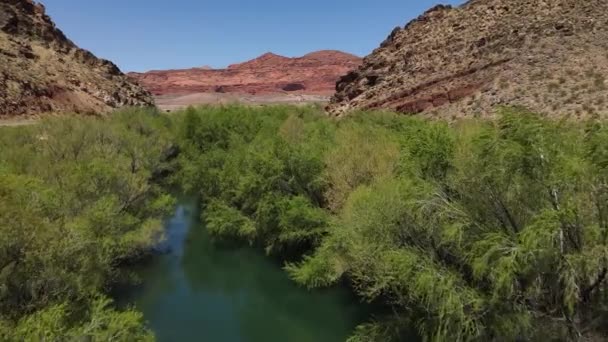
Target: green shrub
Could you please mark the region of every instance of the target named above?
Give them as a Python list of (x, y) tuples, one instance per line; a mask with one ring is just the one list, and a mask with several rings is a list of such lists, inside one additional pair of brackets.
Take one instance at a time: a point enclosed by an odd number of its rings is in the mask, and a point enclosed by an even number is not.
[[(3, 128), (0, 135), (0, 252), (0, 327), (8, 333), (14, 331), (7, 340), (38, 340), (45, 336), (47, 340), (63, 340), (91, 334), (99, 339), (146, 339), (151, 336), (143, 327), (140, 316), (134, 313), (112, 311), (107, 301), (92, 301), (122, 275), (121, 264), (147, 253), (163, 236), (161, 220), (173, 204), (173, 200), (154, 180), (159, 171), (170, 166), (164, 155), (172, 143), (172, 124), (165, 117), (139, 110), (126, 110), (105, 118), (68, 117), (48, 119), (31, 127)], [(104, 320), (105, 328), (96, 326), (98, 320)]]
[[(389, 310), (357, 328), (350, 341), (408, 340), (411, 326), (427, 341), (451, 341), (540, 339), (573, 340), (606, 334), (608, 258), (608, 124), (597, 119), (588, 122), (552, 121), (518, 108), (504, 108), (497, 120), (464, 119), (451, 124), (387, 113), (355, 113), (339, 122), (326, 117), (316, 107), (260, 106), (193, 107), (169, 118), (133, 110), (107, 119), (77, 118), (53, 119), (36, 126), (1, 130), (0, 145), (0, 329), (5, 339), (98, 337), (137, 340), (150, 339), (150, 334), (141, 324), (141, 316), (133, 311), (116, 312), (102, 295), (105, 287), (120, 275), (120, 262), (137, 257), (162, 237), (158, 220), (173, 203), (156, 181), (160, 170), (173, 170), (172, 182), (200, 195), (206, 227), (215, 239), (248, 243), (286, 261), (285, 270), (298, 283), (309, 288), (348, 284), (365, 301), (384, 304)], [(167, 153), (177, 141), (181, 152), (176, 163), (167, 159)], [(103, 320), (103, 326), (90, 324)]]

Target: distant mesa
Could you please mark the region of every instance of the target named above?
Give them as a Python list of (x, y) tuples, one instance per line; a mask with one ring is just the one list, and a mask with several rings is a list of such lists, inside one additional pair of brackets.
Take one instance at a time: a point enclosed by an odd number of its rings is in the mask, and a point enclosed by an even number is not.
[(289, 62), (292, 58), (282, 56), (269, 52), (268, 52), (256, 58), (246, 62), (242, 63), (229, 65), (227, 69), (236, 69), (251, 68), (267, 66), (274, 66)]
[(164, 95), (206, 93), (260, 95), (282, 94), (286, 92), (293, 93), (325, 96), (330, 97), (334, 92), (336, 83), (341, 76), (357, 68), (361, 63), (361, 57), (339, 51), (331, 50), (313, 52), (301, 57), (291, 58), (269, 52), (251, 60), (231, 65), (224, 69), (198, 68), (175, 70), (158, 70), (142, 73), (129, 73), (130, 77), (136, 80), (155, 95), (160, 96)]

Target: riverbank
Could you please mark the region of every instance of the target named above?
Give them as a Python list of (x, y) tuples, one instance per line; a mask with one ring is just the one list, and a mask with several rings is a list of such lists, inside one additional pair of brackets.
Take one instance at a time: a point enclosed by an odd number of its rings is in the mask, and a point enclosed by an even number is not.
[(339, 121), (332, 120), (310, 107), (275, 107), (261, 108), (237, 107), (188, 109), (183, 120), (184, 183), (205, 196), (206, 224), (211, 234), (218, 239), (248, 243), (274, 257), (288, 260), (286, 270), (295, 282), (312, 289), (328, 287), (348, 281), (365, 302), (382, 302), (390, 306), (390, 312), (356, 327), (351, 341), (400, 341), (412, 326), (425, 338), (439, 341), (462, 340), (492, 340), (499, 336), (508, 340), (547, 338), (568, 340), (587, 330), (603, 334), (590, 317), (603, 317), (606, 273), (604, 250), (607, 234), (608, 190), (606, 186), (608, 127), (602, 119), (591, 119), (585, 122), (555, 121), (519, 108), (502, 108), (495, 119), (466, 119), (448, 122), (377, 112), (353, 113)]
[(124, 287), (115, 293), (119, 306), (124, 307), (133, 304), (140, 310), (159, 341), (198, 341), (202, 340), (234, 342), (241, 341), (261, 342), (282, 341), (307, 342), (344, 342), (356, 326), (369, 318), (366, 306), (358, 302), (357, 298), (345, 289), (335, 289), (308, 291), (292, 282), (278, 264), (250, 247), (227, 247), (214, 244), (205, 228), (198, 219), (198, 204), (193, 198), (182, 196), (178, 200), (174, 214), (165, 221), (166, 239), (159, 249), (162, 253), (134, 269), (142, 283), (134, 287)]
[(163, 160), (166, 151), (172, 146), (171, 123), (164, 118), (139, 109), (130, 109), (105, 117), (50, 117), (37, 124), (2, 128), (0, 134), (0, 341), (83, 340), (108, 341), (152, 341), (154, 337), (140, 313), (131, 309), (116, 310), (106, 292), (111, 283), (122, 277), (121, 265), (126, 261), (135, 260), (155, 246), (162, 234), (161, 218), (172, 209), (173, 199), (151, 177), (156, 170), (168, 168), (170, 163)]
[[(554, 121), (520, 109), (504, 108), (500, 117), (491, 120), (469, 119), (450, 123), (378, 112), (356, 113), (339, 121), (327, 118), (316, 106), (220, 106), (192, 108), (170, 115), (131, 109), (105, 117), (56, 117), (34, 125), (2, 130), (0, 148), (0, 340), (80, 339), (151, 340), (154, 335), (150, 329), (169, 317), (162, 331), (198, 332), (202, 321), (221, 337), (227, 332), (214, 330), (224, 324), (246, 326), (250, 320), (266, 328), (250, 335), (272, 334), (273, 325), (280, 335), (312, 336), (309, 330), (326, 330), (329, 337), (344, 326), (320, 311), (344, 318), (344, 302), (323, 296), (346, 282), (358, 296), (353, 302), (378, 303), (386, 309), (362, 320), (348, 335), (350, 341), (408, 341), (410, 329), (437, 341), (547, 338), (566, 340), (582, 331), (587, 336), (608, 336), (608, 331), (595, 323), (604, 321), (606, 227), (608, 126), (597, 118), (586, 122)], [(186, 231), (208, 235), (204, 238), (188, 233), (178, 234), (185, 248), (167, 249), (167, 254), (142, 267), (153, 267), (135, 302), (149, 300), (150, 313), (112, 307), (106, 290), (124, 275), (120, 264), (156, 247), (166, 228), (161, 220), (175, 205), (168, 191), (174, 185), (201, 197), (202, 227)], [(186, 222), (187, 209), (170, 222)], [(176, 313), (171, 305), (182, 301), (184, 310)], [(199, 249), (211, 240), (223, 242)], [(325, 327), (326, 320), (339, 328)], [(152, 265), (162, 259), (165, 266)]]

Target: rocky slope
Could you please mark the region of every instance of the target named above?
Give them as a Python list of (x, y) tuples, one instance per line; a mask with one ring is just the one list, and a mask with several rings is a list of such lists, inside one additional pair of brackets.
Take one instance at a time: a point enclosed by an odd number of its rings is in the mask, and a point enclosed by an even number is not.
[(45, 7), (30, 0), (0, 0), (0, 117), (49, 112), (63, 112), (94, 113), (103, 112), (116, 107), (128, 105), (153, 105), (153, 100), (149, 93), (129, 79), (111, 62), (97, 58), (89, 52), (79, 48), (62, 33), (45, 13)]
[(460, 7), (436, 6), (402, 28), (396, 28), (377, 50), (365, 59), (361, 68), (342, 77), (336, 86), (337, 92), (328, 108), (330, 113), (339, 117), (351, 109), (386, 108), (405, 113), (427, 112), (431, 115), (450, 117), (466, 115), (490, 115), (498, 105), (525, 106), (532, 110), (557, 116), (586, 116), (594, 114), (608, 115), (608, 0), (471, 0)]
[(361, 61), (359, 57), (338, 51), (319, 51), (297, 58), (289, 58), (270, 53), (265, 54), (253, 60), (238, 64), (231, 65), (225, 69), (196, 68), (180, 70), (151, 71), (144, 73), (128, 73), (131, 77), (137, 80), (155, 95), (205, 93), (234, 93), (253, 94), (298, 93), (328, 95), (333, 94), (336, 82), (340, 76), (358, 67)]

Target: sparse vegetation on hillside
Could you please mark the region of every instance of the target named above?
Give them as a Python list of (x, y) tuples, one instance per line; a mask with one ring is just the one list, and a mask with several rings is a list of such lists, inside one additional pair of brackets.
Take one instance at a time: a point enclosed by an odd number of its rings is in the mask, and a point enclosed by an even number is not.
[(95, 57), (91, 52), (79, 48), (60, 31), (45, 11), (45, 7), (39, 1), (29, 0), (1, 0), (0, 5), (0, 118), (54, 112), (100, 113), (124, 106), (152, 106), (154, 102), (149, 92), (127, 78), (112, 62)]
[(364, 59), (363, 65), (342, 78), (337, 85), (337, 91), (328, 108), (334, 115), (342, 116), (355, 109), (361, 110), (382, 108), (405, 113), (422, 112), (447, 118), (466, 115), (492, 116), (497, 105), (525, 106), (539, 114), (561, 118), (567, 116), (588, 118), (596, 114), (608, 116), (608, 108), (604, 102), (597, 103), (598, 99), (604, 98), (608, 71), (605, 55), (608, 48), (606, 43), (608, 35), (603, 14), (608, 11), (608, 3), (604, 0), (553, 0), (549, 3), (530, 0), (486, 0), (482, 1), (466, 1), (462, 6), (454, 7), (440, 5), (432, 8), (403, 27), (396, 28), (380, 46)]

